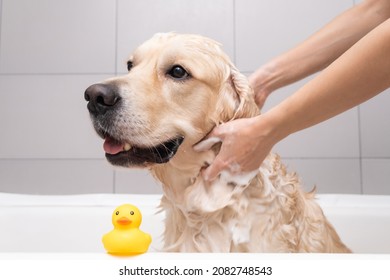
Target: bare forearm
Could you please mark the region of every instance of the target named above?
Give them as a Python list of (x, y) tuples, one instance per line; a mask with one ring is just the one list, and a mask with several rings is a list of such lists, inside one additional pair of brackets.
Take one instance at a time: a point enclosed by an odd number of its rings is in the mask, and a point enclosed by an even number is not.
[[(281, 56), (278, 66), (280, 73), (272, 73), (272, 69), (261, 68), (249, 78), (255, 91), (257, 105), (262, 106), (265, 97), (276, 88), (297, 80), (329, 65), (322, 73), (277, 106), (265, 113), (252, 118), (235, 120), (216, 127), (205, 139), (208, 144), (204, 145), (198, 151), (206, 150), (210, 148), (209, 144), (216, 143), (209, 139), (218, 139), (222, 141), (221, 151), (210, 166), (203, 171), (204, 180), (214, 180), (221, 171), (225, 169), (233, 174), (257, 170), (272, 148), (277, 142), (293, 133), (328, 119), (357, 105), (374, 96), (390, 86), (390, 20), (386, 13), (390, 13), (390, 0), (364, 1), (364, 5), (372, 4), (374, 8), (362, 10), (356, 7), (345, 13), (291, 52)], [(275, 88), (267, 88), (267, 84), (272, 86)]]
[(342, 54), (372, 29), (390, 17), (390, 0), (368, 0), (346, 11), (298, 46), (274, 59), (263, 67), (271, 74), (263, 81), (271, 93), (276, 89), (294, 82), (325, 68)]
[(390, 20), (387, 20), (368, 34), (346, 52), (319, 75), (314, 79), (280, 104), (265, 114), (275, 124), (275, 137), (279, 140), (292, 133), (314, 125), (328, 119), (365, 101), (386, 89), (390, 86)]

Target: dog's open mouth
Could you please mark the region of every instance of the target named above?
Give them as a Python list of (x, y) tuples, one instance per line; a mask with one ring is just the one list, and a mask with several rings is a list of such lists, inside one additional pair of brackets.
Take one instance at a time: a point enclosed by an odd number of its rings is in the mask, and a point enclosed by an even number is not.
[(148, 147), (144, 147), (134, 146), (128, 143), (119, 141), (108, 135), (104, 136), (105, 141), (103, 146), (107, 160), (113, 165), (126, 166), (146, 166), (150, 164), (159, 164), (168, 162), (176, 153), (178, 149), (184, 140), (184, 136), (178, 136), (162, 143), (156, 146)]

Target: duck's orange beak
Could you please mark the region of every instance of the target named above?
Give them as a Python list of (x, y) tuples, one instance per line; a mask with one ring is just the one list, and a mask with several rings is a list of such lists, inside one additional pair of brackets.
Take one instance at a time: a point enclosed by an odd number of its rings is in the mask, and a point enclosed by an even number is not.
[(123, 225), (128, 225), (132, 223), (133, 222), (129, 219), (125, 217), (123, 217), (117, 220), (117, 222), (118, 224)]

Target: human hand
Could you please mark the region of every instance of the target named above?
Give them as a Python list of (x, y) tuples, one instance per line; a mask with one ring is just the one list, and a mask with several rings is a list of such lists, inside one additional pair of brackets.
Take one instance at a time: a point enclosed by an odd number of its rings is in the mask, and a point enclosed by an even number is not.
[(276, 142), (267, 134), (269, 125), (260, 115), (253, 118), (239, 119), (226, 123), (220, 125), (216, 127), (200, 142), (194, 146), (195, 151), (199, 152), (209, 150), (216, 142), (223, 142), (220, 151), (213, 162), (203, 171), (202, 175), (206, 181), (214, 181), (220, 173), (225, 170), (232, 175), (238, 175), (258, 169), (263, 161), (269, 153), (271, 149)]

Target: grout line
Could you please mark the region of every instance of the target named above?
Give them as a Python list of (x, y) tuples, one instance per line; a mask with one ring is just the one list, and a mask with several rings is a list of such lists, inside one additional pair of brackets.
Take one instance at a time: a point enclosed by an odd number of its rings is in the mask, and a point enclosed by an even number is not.
[(84, 75), (82, 76), (95, 75), (115, 75), (115, 72), (108, 72), (84, 73), (69, 73), (71, 72), (65, 73), (66, 72), (62, 73), (0, 73), (0, 76), (75, 76), (75, 75), (79, 76)]
[[(103, 157), (99, 158), (91, 158), (87, 157), (83, 158), (79, 157), (80, 158), (64, 158), (58, 157), (48, 158), (50, 157), (44, 158), (35, 157), (29, 158), (16, 158), (4, 157), (0, 157), (0, 161), (34, 161), (38, 160), (47, 161), (92, 161), (90, 160), (97, 161), (105, 161), (107, 160)], [(390, 156), (376, 157), (286, 157), (282, 155), (279, 154), (282, 159), (285, 160), (355, 160), (357, 159), (361, 161), (364, 159), (365, 160), (390, 160)]]
[[(115, 76), (119, 75), (118, 74), (118, 27), (119, 23), (118, 22), (119, 4), (119, 0), (116, 0), (115, 3), (115, 43), (114, 58), (115, 72)], [(115, 195), (116, 191), (116, 179), (117, 173), (115, 169), (112, 172), (113, 176), (112, 177), (112, 191)]]
[(369, 157), (285, 157), (279, 154), (282, 159), (291, 160), (358, 160), (362, 162), (364, 160), (390, 160), (390, 156), (376, 157), (370, 156), (372, 157), (367, 156)]
[(1, 57), (1, 47), (2, 37), (2, 33), (3, 17), (4, 19), (3, 12), (3, 2), (4, 1), (0, 0), (0, 59)]
[(233, 59), (234, 65), (237, 65), (237, 52), (236, 33), (236, 2), (237, 1), (233, 0)]
[(116, 191), (116, 177), (117, 173), (115, 169), (111, 172), (113, 172), (113, 176), (112, 187), (112, 191), (115, 195)]
[(361, 113), (360, 106), (357, 106), (357, 110), (358, 126), (358, 135), (359, 153), (359, 157), (360, 179), (360, 190), (361, 194), (364, 194), (363, 175), (363, 167), (362, 148), (362, 140), (361, 121)]
[(118, 62), (117, 64), (118, 58), (118, 23), (119, 25), (118, 21), (119, 5), (119, 0), (116, 0), (115, 13), (115, 48), (114, 52), (115, 58), (114, 56), (115, 62), (114, 60), (115, 70), (115, 76), (119, 75), (118, 74)]
[(355, 160), (360, 158), (358, 157), (285, 157), (279, 154), (282, 159), (286, 159), (291, 160), (291, 159), (306, 160), (336, 160), (338, 159), (343, 160)]
[(0, 158), (0, 161), (36, 161), (40, 160), (45, 161), (106, 161), (106, 159), (104, 158)]

